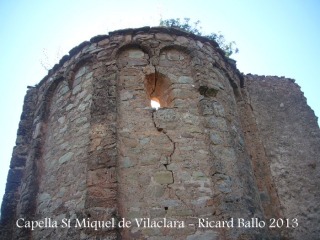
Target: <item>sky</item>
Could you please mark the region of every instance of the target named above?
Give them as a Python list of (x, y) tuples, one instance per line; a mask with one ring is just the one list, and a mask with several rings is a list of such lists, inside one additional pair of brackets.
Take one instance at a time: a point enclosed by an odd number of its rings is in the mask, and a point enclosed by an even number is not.
[(72, 48), (96, 35), (106, 34), (110, 31), (127, 28), (135, 28), (145, 26), (158, 26), (160, 19), (183, 18), (187, 17), (194, 21), (200, 20), (203, 32), (208, 34), (212, 32), (221, 32), (228, 41), (235, 41), (240, 53), (230, 56), (237, 61), (237, 66), (240, 72), (262, 75), (283, 76), (295, 79), (296, 83), (300, 85), (309, 105), (315, 112), (316, 116), (320, 116), (320, 99), (319, 95), (320, 83), (320, 1), (316, 0), (190, 0), (139, 0), (131, 1), (119, 0), (115, 1), (99, 0), (46, 0), (0, 0), (0, 114), (0, 203), (4, 194), (6, 180), (13, 147), (15, 143), (17, 130), (22, 109), (23, 101), (28, 86), (34, 86), (47, 74), (47, 70), (60, 60)]

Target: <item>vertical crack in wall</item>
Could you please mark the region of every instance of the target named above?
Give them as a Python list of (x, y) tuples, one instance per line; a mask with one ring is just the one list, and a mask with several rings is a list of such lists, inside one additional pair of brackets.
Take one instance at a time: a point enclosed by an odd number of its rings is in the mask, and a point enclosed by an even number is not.
[(152, 110), (152, 118), (154, 126), (157, 130), (159, 132), (163, 133), (169, 140), (172, 143), (173, 147), (173, 148), (170, 154), (169, 153), (169, 158), (166, 164), (163, 164), (167, 170), (172, 172), (172, 170), (168, 170), (167, 165), (169, 165), (171, 162), (172, 157), (176, 149), (176, 144), (170, 137), (164, 129), (157, 126), (155, 121), (155, 117), (154, 115), (157, 110), (153, 109)]
[(150, 94), (150, 99), (152, 99), (154, 93), (155, 93), (157, 85), (157, 80), (156, 73), (157, 71), (155, 66), (154, 65), (155, 71), (155, 73), (153, 77), (153, 85), (152, 92)]
[(180, 197), (175, 190), (170, 186), (175, 183), (174, 174), (172, 170), (168, 169), (168, 165), (171, 163), (172, 157), (174, 154), (176, 150), (176, 142), (174, 142), (172, 138), (169, 135), (166, 130), (162, 128), (157, 126), (156, 122), (156, 118), (155, 113), (158, 111), (154, 109), (152, 109), (152, 119), (154, 126), (157, 130), (159, 132), (160, 132), (165, 135), (172, 145), (172, 150), (169, 155), (167, 163), (163, 164), (166, 170), (167, 171), (171, 172), (172, 176), (173, 182), (169, 184), (167, 184), (167, 186), (172, 192), (176, 198), (178, 200), (182, 202), (185, 206), (189, 208), (190, 206), (182, 199)]
[(181, 199), (179, 195), (177, 195), (176, 191), (170, 186), (175, 183), (174, 174), (172, 170), (168, 169), (168, 165), (171, 163), (172, 157), (176, 150), (176, 142), (173, 141), (173, 140), (163, 128), (158, 127), (156, 123), (154, 114), (155, 114), (157, 110), (153, 109), (152, 112), (152, 117), (153, 123), (158, 132), (160, 132), (164, 134), (168, 139), (171, 143), (173, 147), (173, 148), (169, 156), (167, 163), (163, 164), (163, 165), (167, 171), (171, 172), (173, 180), (174, 181), (170, 184), (167, 184), (167, 187), (173, 191), (175, 197), (182, 202), (185, 206), (189, 207), (189, 205), (182, 199)]

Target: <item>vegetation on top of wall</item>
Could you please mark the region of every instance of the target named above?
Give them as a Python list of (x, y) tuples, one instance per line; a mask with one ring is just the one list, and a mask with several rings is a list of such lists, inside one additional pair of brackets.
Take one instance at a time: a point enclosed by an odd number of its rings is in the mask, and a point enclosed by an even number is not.
[(203, 34), (201, 31), (200, 21), (199, 20), (195, 22), (191, 23), (190, 22), (190, 18), (185, 18), (181, 21), (179, 17), (175, 19), (167, 19), (165, 20), (161, 19), (160, 22), (160, 26), (172, 27), (181, 29), (188, 32), (193, 33), (193, 34), (205, 37), (218, 43), (219, 47), (224, 51), (226, 57), (230, 57), (232, 54), (240, 52), (239, 51), (239, 50), (236, 46), (236, 45), (235, 41), (227, 42), (221, 32), (215, 33), (211, 33), (208, 35)]

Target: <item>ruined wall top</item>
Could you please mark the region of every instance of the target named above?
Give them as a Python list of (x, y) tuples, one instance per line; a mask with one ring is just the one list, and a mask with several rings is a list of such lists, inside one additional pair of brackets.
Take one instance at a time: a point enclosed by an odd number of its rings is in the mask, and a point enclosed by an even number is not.
[(158, 49), (167, 48), (181, 48), (192, 55), (192, 53), (196, 48), (201, 49), (208, 54), (206, 57), (213, 58), (217, 67), (221, 67), (229, 78), (232, 79), (237, 86), (244, 86), (244, 80), (243, 76), (237, 68), (234, 60), (226, 57), (224, 52), (216, 42), (205, 37), (196, 35), (177, 28), (172, 28), (162, 27), (158, 27), (145, 27), (133, 29), (126, 29), (109, 32), (109, 35), (99, 35), (92, 37), (89, 41), (85, 41), (70, 50), (68, 55), (63, 56), (58, 63), (54, 65), (52, 69), (48, 71), (48, 73), (40, 82), (36, 87), (40, 87), (45, 83), (54, 79), (62, 77), (68, 78), (72, 77), (72, 73), (70, 71), (74, 72), (81, 65), (88, 61), (93, 62), (104, 60), (104, 61), (108, 60), (113, 61), (122, 49), (128, 47), (138, 47), (151, 54), (152, 49), (143, 43), (146, 40), (153, 40), (152, 47), (157, 47)]

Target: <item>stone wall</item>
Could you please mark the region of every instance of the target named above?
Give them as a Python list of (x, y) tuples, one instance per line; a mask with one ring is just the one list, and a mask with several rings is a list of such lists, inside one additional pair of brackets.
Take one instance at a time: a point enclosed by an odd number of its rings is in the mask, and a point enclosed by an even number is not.
[(287, 231), (288, 239), (317, 239), (320, 235), (319, 223), (320, 209), (320, 174), (319, 166), (320, 156), (320, 133), (316, 118), (313, 112), (307, 104), (306, 100), (301, 91), (299, 86), (291, 79), (270, 76), (266, 77), (251, 75), (247, 75), (246, 78), (247, 89), (250, 97), (249, 101), (258, 127), (257, 131), (263, 141), (263, 145), (266, 156), (268, 160), (272, 178), (280, 200), (280, 208), (283, 216), (291, 219), (295, 218), (299, 219), (299, 228)]
[[(28, 90), (8, 177), (8, 181), (1, 211), (1, 239), (174, 239), (278, 239), (283, 238), (300, 239), (302, 235), (312, 240), (318, 234), (319, 208), (316, 202), (320, 192), (316, 187), (319, 181), (319, 130), (313, 113), (307, 106), (299, 89), (287, 79), (269, 80), (269, 78), (248, 75), (244, 77), (224, 55), (215, 42), (179, 30), (163, 28), (122, 29), (107, 36), (97, 36), (73, 49), (49, 73), (37, 86)], [(144, 218), (182, 222), (186, 225), (182, 228), (142, 228), (134, 224), (129, 228), (107, 228), (96, 230), (92, 228), (67, 228), (57, 227), (40, 229), (20, 228), (16, 226), (16, 219), (41, 220), (49, 217), (60, 223), (65, 218), (70, 220), (72, 226), (77, 220), (101, 221)], [(241, 218), (258, 218), (267, 222), (271, 218), (299, 218), (299, 228), (293, 229), (281, 228), (277, 229), (246, 227), (200, 228), (198, 222), (199, 218), (217, 222)], [(159, 102), (161, 106), (158, 110), (151, 108), (150, 99)]]

